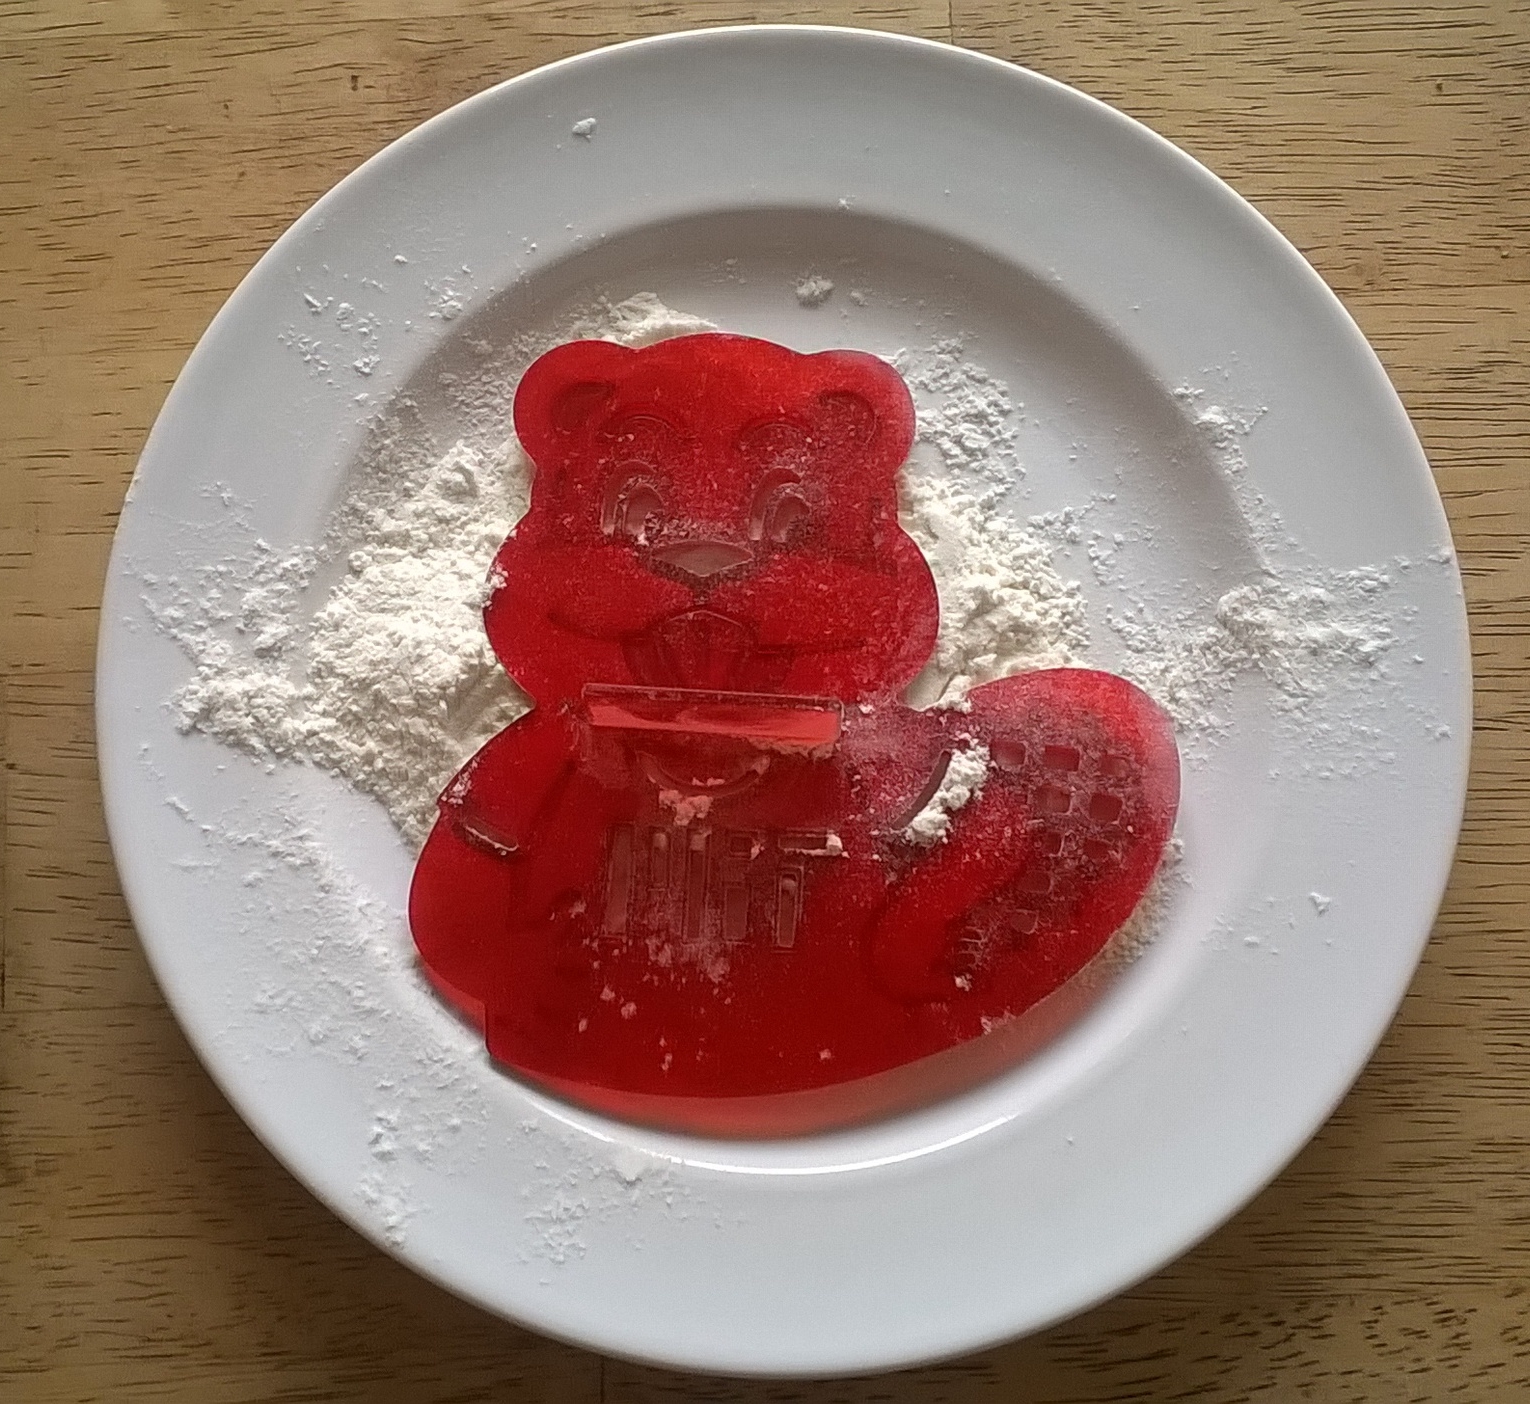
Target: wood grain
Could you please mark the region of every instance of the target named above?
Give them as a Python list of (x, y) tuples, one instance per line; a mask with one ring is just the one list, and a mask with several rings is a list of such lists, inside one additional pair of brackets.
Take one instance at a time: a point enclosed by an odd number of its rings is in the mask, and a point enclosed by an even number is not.
[[(23, 1401), (178, 1400), (940, 1401), (1312, 1400), (1377, 1402), (1530, 1398), (1530, 1037), (1524, 1012), (1530, 984), (1530, 5), (1359, 0), (910, 0), (909, 4), (407, 0), (9, 0), (0, 10), (0, 322), (8, 353), (0, 373), (0, 747), (0, 1396)], [(400, 1268), (330, 1216), (255, 1141), (202, 1072), (163, 1005), (134, 939), (105, 843), (94, 765), (90, 695), (96, 612), (111, 531), (133, 463), (165, 391), (208, 319), (279, 230), (359, 161), (430, 114), (500, 78), (599, 43), (693, 24), (822, 19), (945, 38), (1035, 67), (1119, 106), (1185, 147), (1256, 203), (1335, 286), (1387, 365), (1428, 449), (1453, 525), (1472, 611), (1478, 714), (1467, 825), (1437, 933), (1396, 1024), (1335, 1118), (1272, 1186), (1209, 1241), (1131, 1292), (1048, 1333), (961, 1361), (876, 1379), (772, 1384), (703, 1379), (604, 1360), (491, 1319)]]

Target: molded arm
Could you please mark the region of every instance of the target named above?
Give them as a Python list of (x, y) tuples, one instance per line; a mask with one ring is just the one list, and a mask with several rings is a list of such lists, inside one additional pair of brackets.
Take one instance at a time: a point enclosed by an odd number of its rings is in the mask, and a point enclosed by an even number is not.
[(474, 846), (505, 857), (528, 847), (538, 831), (538, 820), (554, 802), (573, 771), (577, 753), (577, 740), (572, 717), (551, 708), (539, 707), (494, 737), (474, 755), (447, 786), (438, 802), (442, 818)]

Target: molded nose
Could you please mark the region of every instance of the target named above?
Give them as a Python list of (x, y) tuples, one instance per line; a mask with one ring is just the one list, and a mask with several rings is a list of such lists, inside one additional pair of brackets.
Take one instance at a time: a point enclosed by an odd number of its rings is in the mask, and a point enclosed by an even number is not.
[(664, 547), (654, 553), (655, 558), (667, 566), (698, 578), (703, 579), (751, 559), (751, 552), (744, 548), (717, 541), (690, 541)]

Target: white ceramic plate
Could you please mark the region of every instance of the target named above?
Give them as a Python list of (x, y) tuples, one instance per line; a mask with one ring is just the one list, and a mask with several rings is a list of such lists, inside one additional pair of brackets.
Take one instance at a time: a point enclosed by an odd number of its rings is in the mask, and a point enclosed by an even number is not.
[[(137, 926), (168, 997), (202, 1058), (257, 1134), (337, 1213), (421, 1272), (495, 1312), (605, 1351), (695, 1368), (779, 1374), (875, 1370), (973, 1349), (1065, 1317), (1154, 1271), (1225, 1219), (1270, 1179), (1321, 1123), (1363, 1065), (1403, 993), (1438, 905), (1460, 817), (1469, 731), (1469, 661), (1460, 586), (1438, 497), (1406, 416), (1366, 342), (1312, 270), (1251, 208), (1197, 164), (1131, 120), (1050, 80), (953, 48), (883, 35), (794, 28), (693, 32), (596, 52), (510, 81), (435, 118), (367, 163), (302, 217), (246, 279), (198, 345), (153, 431), (122, 517), (104, 605), (98, 683), (101, 764), (112, 840)], [(636, 1130), (561, 1106), (503, 1077), (419, 984), (400, 911), (411, 859), (376, 808), (312, 770), (262, 766), (174, 728), (165, 704), (189, 664), (144, 614), (145, 577), (206, 568), (260, 534), (279, 547), (316, 541), (361, 451), (369, 410), (407, 391), (444, 438), (461, 412), (439, 372), (552, 321), (580, 299), (646, 290), (731, 328), (798, 344), (891, 350), (953, 333), (1021, 399), (1019, 513), (1094, 502), (1099, 525), (1154, 523), (1123, 548), (1114, 584), (1093, 578), (1082, 539), (1072, 564), (1087, 586), (1103, 663), (1114, 656), (1102, 612), (1133, 592), (1200, 611), (1257, 570), (1277, 520), (1302, 578), (1378, 566), (1396, 641), (1361, 692), (1336, 686), (1294, 718), (1256, 677), (1238, 683), (1223, 739), (1189, 748), (1182, 875), (1160, 938), (1097, 1003), (1023, 1066), (928, 1112), (796, 1142), (724, 1143)], [(1232, 477), (1178, 387), (1261, 414)], [(809, 272), (833, 278), (837, 295), (810, 310), (792, 292)]]

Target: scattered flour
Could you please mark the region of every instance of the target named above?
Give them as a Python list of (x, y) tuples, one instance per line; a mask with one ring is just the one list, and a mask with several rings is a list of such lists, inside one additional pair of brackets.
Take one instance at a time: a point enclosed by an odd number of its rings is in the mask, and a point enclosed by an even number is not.
[[(188, 580), (146, 580), (153, 615), (194, 660), (195, 674), (171, 701), (180, 724), (268, 760), (309, 762), (380, 801), (408, 842), (420, 843), (434, 820), (436, 796), (463, 761), (528, 707), (489, 649), (480, 618), (489, 563), (528, 501), (530, 465), (504, 429), (506, 390), (543, 346), (523, 344), (487, 360), (476, 381), (452, 387), (474, 433), (431, 455), (406, 425), (380, 416), (374, 461), (358, 473), (325, 541), (316, 549), (279, 553), (263, 543)], [(1015, 450), (1019, 407), (1002, 382), (968, 358), (959, 337), (893, 356), (917, 399), (917, 444), (901, 480), (901, 517), (930, 563), (940, 598), (941, 622), (934, 656), (908, 692), (913, 705), (961, 708), (971, 687), (1028, 669), (1080, 664), (1090, 653), (1085, 596), (1054, 567), (1054, 547), (1083, 540), (1097, 502), (1021, 523), (997, 501), (1021, 473)], [(1162, 611), (1115, 573), (1115, 538), (1095, 530), (1088, 551), (1100, 582), (1122, 587), (1102, 614), (1124, 654), (1118, 667), (1170, 710), (1184, 740), (1224, 730), (1236, 679), (1253, 672), (1271, 683), (1278, 705), (1294, 712), (1333, 686), (1336, 673), (1364, 675), (1379, 668), (1394, 639), (1383, 597), (1392, 581), (1380, 568), (1297, 580), (1274, 569), (1224, 592), (1210, 612)], [(713, 326), (641, 292), (622, 301), (599, 300), (555, 339), (590, 335), (637, 347)], [(1236, 488), (1244, 481), (1242, 442), (1254, 422), (1188, 388), (1176, 392)], [(954, 756), (944, 786), (910, 830), (921, 842), (937, 842), (964, 786), (982, 784), (975, 751)], [(309, 294), (305, 306), (365, 340), (373, 334), (345, 305)], [(1244, 503), (1256, 542), (1275, 541), (1280, 527), (1257, 500)], [(827, 296), (833, 285), (816, 275), (799, 285), (798, 295)], [(675, 796), (677, 818), (698, 818), (706, 804)]]
[[(668, 307), (652, 292), (640, 292), (614, 304), (604, 297), (597, 299), (588, 315), (573, 320), (570, 330), (571, 336), (609, 340), (628, 347), (641, 348), (672, 337), (716, 330), (715, 324), (701, 317)], [(506, 392), (502, 384), (498, 389), (502, 398)]]
[(1223, 728), (1225, 706), (1236, 678), (1253, 671), (1273, 685), (1279, 706), (1293, 711), (1330, 688), (1336, 668), (1373, 669), (1393, 643), (1391, 626), (1377, 599), (1391, 583), (1386, 573), (1368, 568), (1336, 575), (1324, 584), (1291, 584), (1274, 576), (1229, 590), (1218, 599), (1208, 621), (1182, 615), (1159, 619), (1145, 604), (1107, 612), (1107, 621), (1123, 641), (1128, 655), (1122, 671), (1163, 705), (1183, 731)]
[(1127, 921), (1116, 931), (1095, 959), (1079, 975), (1097, 982), (1108, 980), (1122, 968), (1133, 963), (1161, 932), (1179, 887), (1185, 880), (1180, 870), (1184, 855), (1183, 840), (1176, 834), (1170, 838), (1154, 878)]
[(407, 1185), (391, 1181), (374, 1173), (363, 1177), (357, 1187), (357, 1198), (371, 1210), (380, 1223), (386, 1241), (397, 1248), (407, 1241), (407, 1224), (418, 1210), (409, 1195)]
[(941, 780), (933, 794), (905, 828), (904, 835), (913, 843), (925, 847), (945, 842), (948, 836), (952, 815), (980, 796), (987, 776), (990, 758), (988, 748), (980, 743), (975, 743), (952, 752)]
[(302, 632), (299, 597), (317, 566), (316, 556), (258, 557), (253, 580), (239, 598), (234, 642), (212, 627), (177, 631), (197, 665), (196, 675), (173, 699), (180, 724), (253, 752), (316, 763), (381, 801), (410, 840), (422, 841), (432, 821), (435, 795), (465, 757), (527, 709), (527, 702), (503, 673), (484, 636), (481, 613), (488, 562), (525, 506), (528, 477), (513, 444), (487, 454), (458, 443), (399, 497), (373, 483), (348, 504), (355, 545), (345, 556), (345, 573)]
[(946, 338), (921, 351), (902, 350), (890, 359), (918, 398), (918, 434), (934, 447), (944, 462), (979, 484), (998, 490), (1008, 489), (1023, 472), (1016, 451), (1018, 409), (1005, 384), (968, 358), (961, 338)]
[[(1215, 453), (1217, 464), (1237, 502), (1259, 561), (1259, 575), (1219, 595), (1210, 612), (1162, 611), (1143, 597), (1104, 611), (1106, 622), (1127, 651), (1119, 670), (1155, 698), (1175, 718), (1183, 746), (1200, 734), (1225, 732), (1233, 688), (1241, 677), (1260, 675), (1272, 688), (1277, 711), (1302, 724), (1312, 700), (1377, 674), (1395, 641), (1392, 611), (1386, 597), (1394, 582), (1390, 570), (1369, 566), (1346, 571), (1294, 570), (1277, 562), (1300, 551), (1278, 516), (1249, 484), (1243, 444), (1262, 415), (1210, 403), (1202, 391), (1183, 386), (1174, 393)], [(1129, 595), (1113, 565), (1117, 540), (1097, 531), (1090, 536), (1089, 555), (1098, 577)], [(1060, 514), (1069, 530), (1081, 532), (1081, 514)], [(1340, 746), (1362, 739), (1363, 725), (1339, 740)]]

